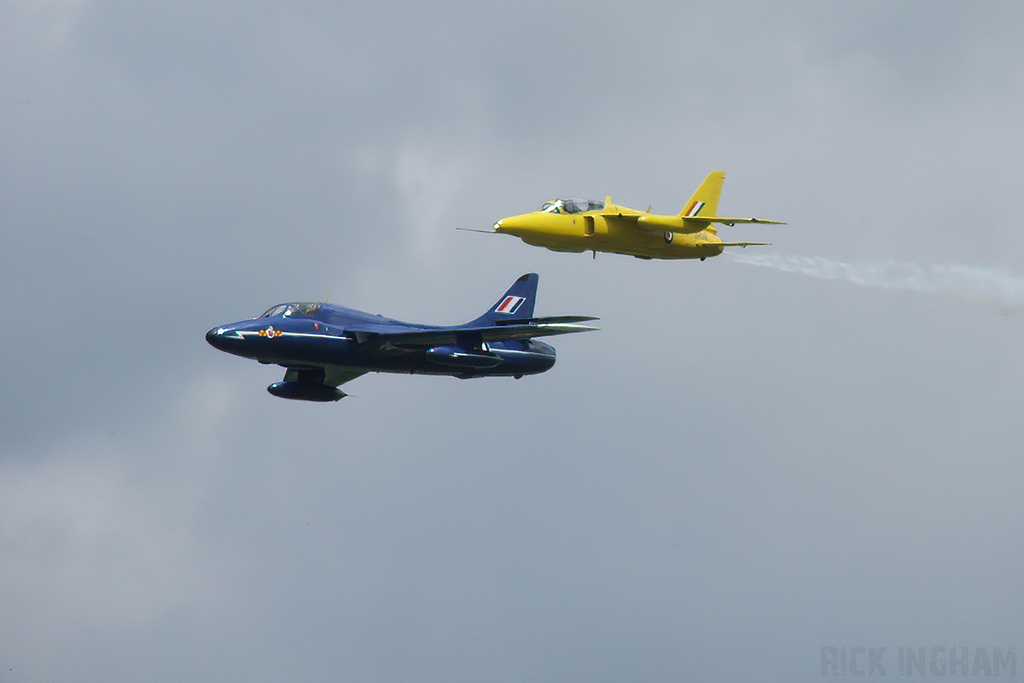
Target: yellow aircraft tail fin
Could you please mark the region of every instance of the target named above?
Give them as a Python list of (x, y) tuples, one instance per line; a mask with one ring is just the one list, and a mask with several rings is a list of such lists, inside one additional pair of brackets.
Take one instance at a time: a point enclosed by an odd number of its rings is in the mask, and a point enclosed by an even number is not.
[(682, 218), (693, 217), (691, 218), (712, 217), (717, 216), (717, 207), (725, 176), (724, 171), (712, 171), (704, 180), (690, 198), (678, 216)]

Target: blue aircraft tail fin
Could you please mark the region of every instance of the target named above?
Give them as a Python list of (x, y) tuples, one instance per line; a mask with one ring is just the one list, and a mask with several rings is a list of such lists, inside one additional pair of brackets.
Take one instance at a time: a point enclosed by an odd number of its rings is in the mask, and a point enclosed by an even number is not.
[(485, 314), (470, 322), (465, 326), (479, 327), (490, 326), (514, 320), (528, 319), (533, 317), (538, 280), (538, 276), (535, 272), (520, 276), (512, 285)]

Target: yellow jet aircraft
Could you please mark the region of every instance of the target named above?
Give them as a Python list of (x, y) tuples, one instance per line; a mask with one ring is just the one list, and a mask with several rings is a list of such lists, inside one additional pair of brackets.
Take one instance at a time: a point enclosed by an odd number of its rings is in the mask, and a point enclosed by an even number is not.
[(529, 245), (545, 247), (553, 251), (576, 252), (593, 251), (595, 259), (598, 251), (630, 255), (643, 259), (668, 259), (705, 258), (722, 253), (724, 247), (741, 247), (770, 244), (761, 242), (725, 242), (719, 238), (713, 223), (731, 225), (745, 223), (783, 224), (779, 221), (763, 219), (717, 216), (717, 207), (725, 175), (723, 171), (713, 171), (704, 180), (678, 215), (658, 215), (640, 211), (612, 204), (610, 196), (604, 201), (572, 199), (558, 199), (547, 202), (538, 211), (501, 219), (494, 224), (492, 232), (517, 236)]

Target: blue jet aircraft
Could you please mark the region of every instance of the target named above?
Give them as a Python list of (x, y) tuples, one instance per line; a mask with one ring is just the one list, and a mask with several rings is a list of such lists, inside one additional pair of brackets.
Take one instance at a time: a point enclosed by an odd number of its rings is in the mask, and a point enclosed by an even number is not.
[(337, 387), (370, 371), (454, 376), (462, 379), (487, 376), (520, 376), (548, 371), (555, 363), (555, 348), (533, 338), (597, 329), (577, 323), (598, 319), (587, 316), (533, 317), (538, 276), (532, 273), (521, 276), (487, 312), (469, 323), (449, 327), (412, 324), (325, 303), (286, 303), (275, 306), (259, 317), (219, 326), (206, 333), (206, 340), (217, 349), (268, 364), (277, 364), (287, 368), (283, 381), (268, 385), (268, 391), (277, 397), (314, 401), (336, 401), (347, 395)]

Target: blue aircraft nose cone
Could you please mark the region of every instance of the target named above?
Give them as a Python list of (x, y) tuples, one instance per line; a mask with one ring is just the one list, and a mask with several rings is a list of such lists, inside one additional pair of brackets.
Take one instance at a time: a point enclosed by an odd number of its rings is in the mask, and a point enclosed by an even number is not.
[(208, 331), (205, 336), (207, 342), (216, 348), (220, 349), (221, 347), (219, 343), (220, 339), (220, 331), (217, 327)]
[(223, 351), (229, 351), (233, 341), (238, 341), (237, 336), (234, 330), (222, 327), (218, 327), (208, 331), (205, 336), (207, 342), (214, 347)]

